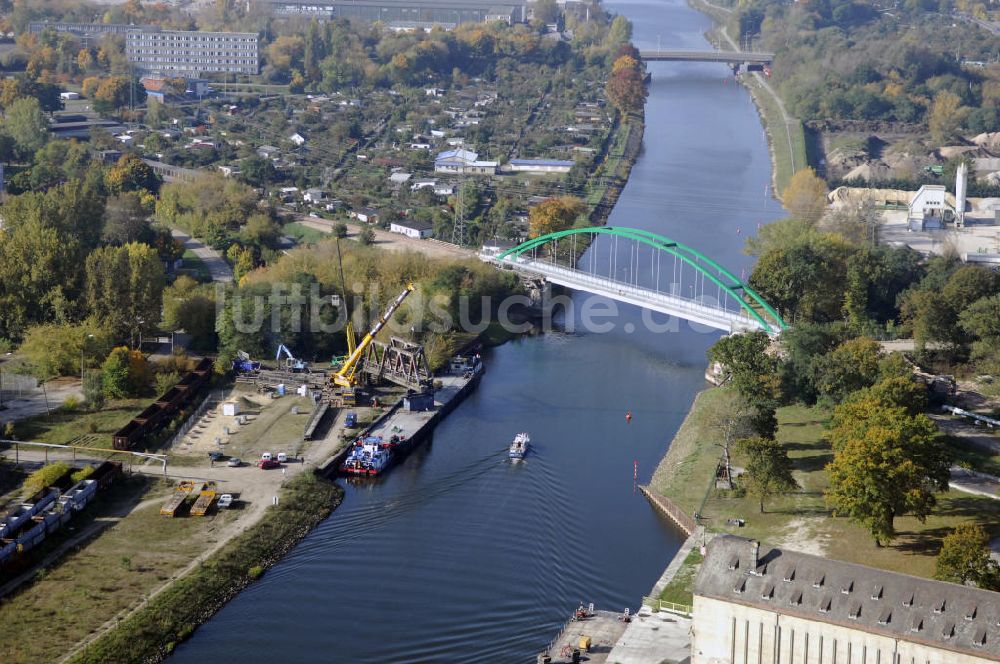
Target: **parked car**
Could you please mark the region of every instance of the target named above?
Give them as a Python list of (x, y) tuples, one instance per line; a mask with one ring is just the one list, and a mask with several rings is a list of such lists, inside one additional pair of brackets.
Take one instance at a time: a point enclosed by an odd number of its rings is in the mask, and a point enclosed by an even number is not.
[(261, 460), (267, 460), (269, 461), (273, 459), (272, 454), (268, 451), (264, 451), (261, 456)]
[(233, 502), (233, 498), (232, 494), (221, 494), (218, 499), (218, 508), (229, 508)]
[(281, 464), (271, 459), (261, 459), (258, 464), (258, 467), (262, 469), (267, 469), (278, 468)]
[(207, 453), (211, 461), (220, 461), (224, 455), (220, 452), (216, 451), (212, 451)]
[(354, 412), (348, 412), (346, 416), (345, 423), (346, 428), (353, 428), (357, 427), (357, 414)]
[(280, 463), (286, 463), (288, 459), (287, 455), (283, 452), (279, 452), (278, 454), (277, 452), (276, 460)]
[(240, 467), (243, 463), (241, 459), (237, 457), (232, 457), (228, 459), (227, 464), (230, 467)]

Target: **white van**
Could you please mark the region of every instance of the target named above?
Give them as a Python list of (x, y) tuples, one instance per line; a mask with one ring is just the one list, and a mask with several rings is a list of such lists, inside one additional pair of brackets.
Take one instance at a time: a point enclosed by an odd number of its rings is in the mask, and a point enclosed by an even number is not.
[(272, 460), (272, 454), (269, 452), (263, 452), (261, 456), (261, 460), (270, 461)]
[(286, 463), (287, 461), (287, 457), (286, 453), (282, 452), (279, 452), (276, 458), (279, 463)]

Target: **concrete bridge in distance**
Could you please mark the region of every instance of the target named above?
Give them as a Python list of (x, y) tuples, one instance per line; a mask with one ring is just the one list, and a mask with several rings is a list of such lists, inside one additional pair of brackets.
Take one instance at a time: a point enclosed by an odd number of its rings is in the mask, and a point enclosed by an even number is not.
[(773, 62), (774, 53), (730, 51), (715, 50), (709, 51), (675, 50), (640, 50), (639, 53), (642, 60), (647, 62), (658, 61), (721, 62), (735, 65), (746, 64), (769, 65)]

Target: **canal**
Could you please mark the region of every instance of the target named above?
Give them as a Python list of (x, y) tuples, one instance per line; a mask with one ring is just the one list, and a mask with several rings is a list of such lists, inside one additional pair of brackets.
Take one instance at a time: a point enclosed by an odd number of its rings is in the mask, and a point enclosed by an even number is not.
[[(235, 661), (426, 662), (465, 661), (531, 662), (581, 600), (612, 611), (637, 606), (682, 542), (683, 533), (655, 514), (633, 484), (634, 462), (641, 482), (647, 481), (704, 382), (705, 352), (718, 335), (694, 332), (686, 323), (676, 332), (648, 332), (638, 311), (621, 304), (612, 332), (596, 333), (581, 329), (522, 339), (489, 352), (486, 374), (478, 389), (438, 427), (432, 439), (380, 481), (349, 486), (339, 509), (259, 581), (231, 602), (174, 653), (173, 662)], [(644, 150), (608, 223), (657, 231), (702, 250), (738, 274), (751, 264), (741, 251), (745, 237), (780, 214), (779, 206), (766, 195), (771, 165), (758, 117), (746, 91), (734, 83), (726, 65), (653, 62)], [(636, 46), (704, 49), (709, 20), (678, 0), (616, 0), (608, 5), (634, 22)], [(525, 462), (514, 467), (505, 461), (506, 446), (517, 431), (530, 431), (534, 448)], [(607, 252), (610, 246), (600, 240), (590, 251)]]

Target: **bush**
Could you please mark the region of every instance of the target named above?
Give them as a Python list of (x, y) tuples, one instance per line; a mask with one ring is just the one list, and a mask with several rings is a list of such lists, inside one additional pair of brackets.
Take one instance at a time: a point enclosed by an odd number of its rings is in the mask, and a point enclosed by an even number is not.
[(79, 482), (89, 477), (93, 474), (95, 470), (93, 466), (88, 465), (78, 470), (71, 475), (71, 479), (74, 484)]
[(81, 400), (75, 396), (71, 395), (66, 398), (61, 407), (63, 411), (69, 412), (73, 412), (79, 409), (82, 404)]
[(248, 572), (248, 576), (251, 580), (255, 580), (259, 578), (264, 573), (264, 569), (261, 565), (256, 565), (249, 568)]
[(25, 495), (31, 495), (52, 485), (62, 477), (70, 470), (70, 466), (63, 462), (57, 462), (45, 466), (29, 475), (24, 484), (24, 491)]

